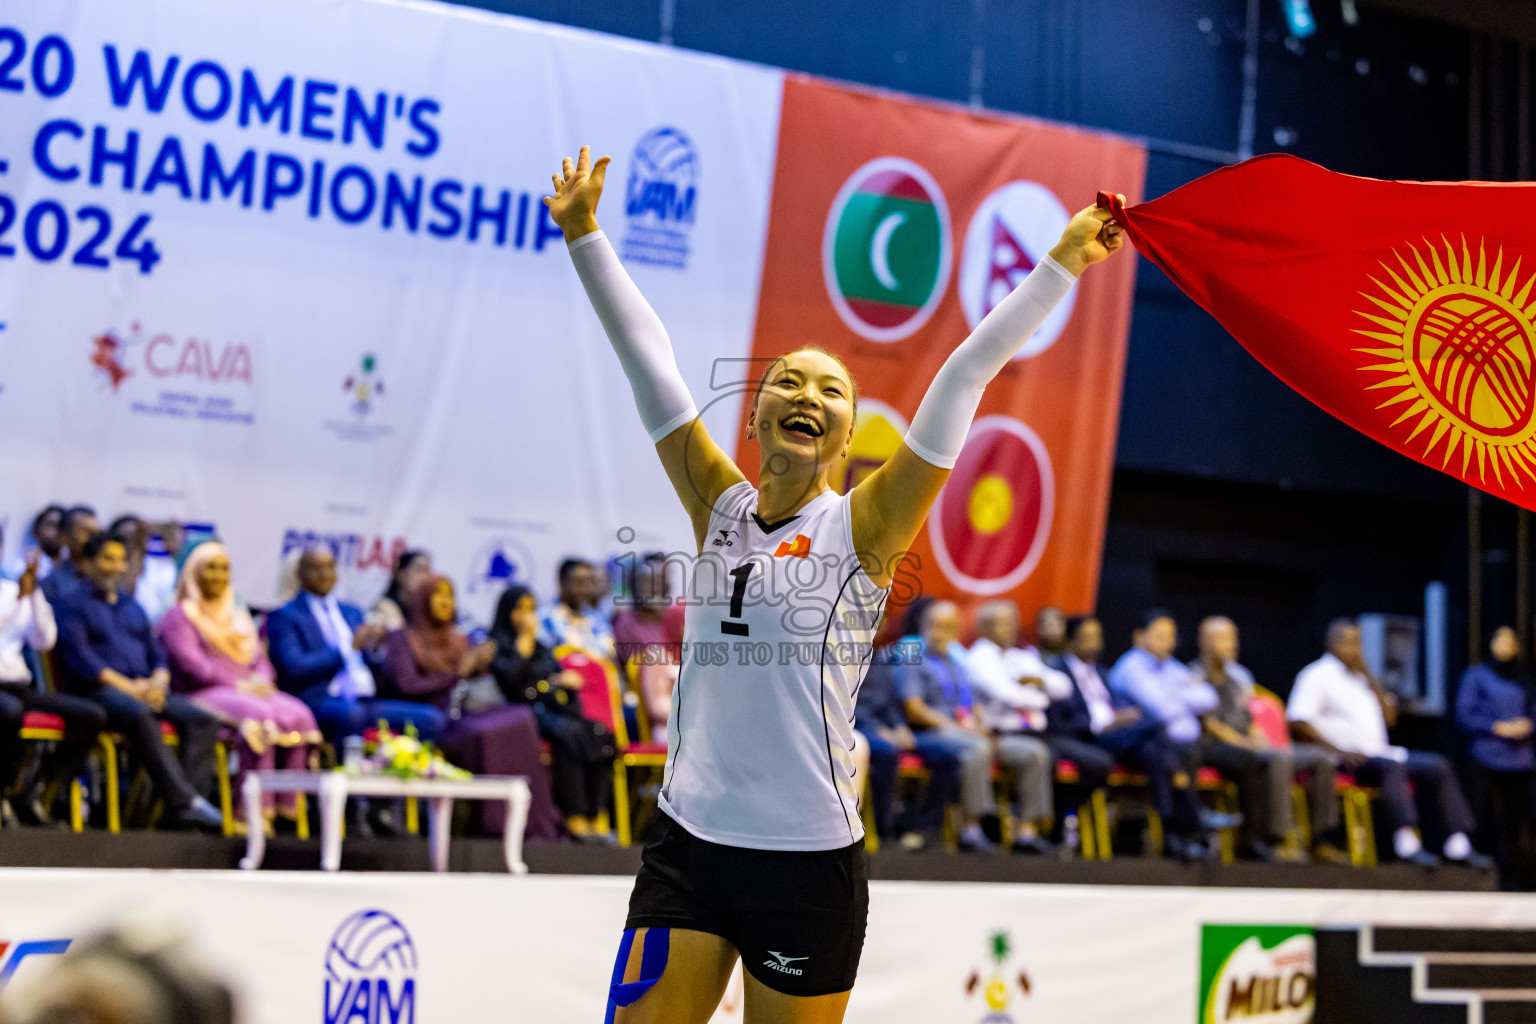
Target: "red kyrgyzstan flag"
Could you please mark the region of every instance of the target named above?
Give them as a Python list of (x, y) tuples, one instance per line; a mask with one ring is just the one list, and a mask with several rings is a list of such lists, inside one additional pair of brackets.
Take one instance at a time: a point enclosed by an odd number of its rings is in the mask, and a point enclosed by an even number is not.
[(1298, 158), (1272, 154), (1213, 172), (1158, 199), (1115, 211), (1135, 247), (1223, 325), (1253, 356), (1302, 395), (1352, 427), (1418, 461), (1527, 508), (1536, 507), (1536, 184), (1387, 182), (1335, 173)]

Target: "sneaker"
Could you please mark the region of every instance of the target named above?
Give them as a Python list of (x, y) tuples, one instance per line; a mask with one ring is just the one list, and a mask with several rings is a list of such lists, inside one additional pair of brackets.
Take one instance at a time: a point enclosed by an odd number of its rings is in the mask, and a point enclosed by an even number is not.
[(1017, 854), (1037, 856), (1048, 856), (1056, 853), (1056, 848), (1053, 844), (1041, 837), (1037, 836), (1026, 838), (1021, 838), (1014, 841), (1011, 848), (1013, 853)]
[(223, 831), (223, 814), (202, 796), (194, 796), (192, 800), (178, 812), (175, 823), (179, 826), (196, 827), (212, 831)]
[(899, 847), (904, 851), (910, 853), (921, 852), (927, 845), (927, 839), (921, 832), (910, 831), (901, 835), (898, 841)]
[(1210, 831), (1217, 831), (1241, 826), (1244, 820), (1243, 816), (1239, 813), (1226, 813), (1202, 809), (1200, 813), (1200, 828)]
[(1442, 859), (1430, 851), (1421, 849), (1417, 853), (1405, 858), (1399, 858), (1403, 863), (1415, 865), (1428, 869), (1439, 868)]
[(996, 849), (979, 828), (971, 828), (962, 832), (958, 839), (957, 846), (959, 851), (963, 853), (992, 853)]
[(1238, 849), (1238, 856), (1243, 859), (1263, 863), (1273, 863), (1279, 859), (1275, 849), (1265, 842), (1257, 840), (1244, 844)]
[(1456, 864), (1483, 871), (1491, 870), (1494, 866), (1493, 860), (1488, 856), (1471, 850), (1464, 858), (1447, 858), (1447, 863)]
[(9, 801), (0, 797), (0, 828), (9, 828), (17, 826), (19, 824), (17, 816)]

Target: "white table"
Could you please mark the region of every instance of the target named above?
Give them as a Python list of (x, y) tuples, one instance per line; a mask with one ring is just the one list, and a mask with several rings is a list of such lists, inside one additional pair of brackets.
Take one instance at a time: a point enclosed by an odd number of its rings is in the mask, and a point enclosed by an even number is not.
[(509, 873), (525, 874), (529, 871), (522, 859), (522, 841), (532, 795), (526, 778), (509, 776), (481, 776), (464, 780), (430, 779), (402, 779), (387, 775), (352, 775), (339, 771), (258, 770), (247, 773), (242, 788), (248, 827), (247, 855), (239, 862), (242, 870), (256, 870), (262, 865), (266, 846), (262, 802), (263, 793), (316, 793), (320, 803), (322, 870), (337, 871), (340, 866), (345, 803), (350, 796), (383, 797), (415, 797), (428, 802), (428, 829), (433, 871), (447, 871), (453, 800), (504, 800), (509, 805), (504, 835), (504, 854)]

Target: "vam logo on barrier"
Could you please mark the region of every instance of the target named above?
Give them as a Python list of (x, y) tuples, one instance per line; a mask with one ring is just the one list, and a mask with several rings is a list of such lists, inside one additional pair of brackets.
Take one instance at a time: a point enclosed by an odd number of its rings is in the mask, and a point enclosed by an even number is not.
[(418, 961), (415, 945), (404, 925), (389, 912), (373, 909), (357, 912), (343, 921), (332, 937), (325, 959), (324, 1000), (324, 1024), (416, 1024), (416, 976)]

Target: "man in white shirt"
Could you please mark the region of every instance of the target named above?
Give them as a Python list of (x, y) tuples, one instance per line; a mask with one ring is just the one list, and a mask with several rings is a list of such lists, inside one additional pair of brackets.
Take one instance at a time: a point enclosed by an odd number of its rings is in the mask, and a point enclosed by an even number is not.
[[(52, 649), (58, 636), (53, 610), (38, 585), (39, 553), (31, 550), (26, 556), (25, 569), (18, 581), (0, 580), (0, 819), (47, 825), (52, 815), (36, 795), (50, 783), (61, 782), (76, 775), (107, 721), (105, 711), (96, 703), (79, 697), (43, 692), (35, 683), (23, 649), (29, 646), (40, 655)], [(45, 712), (63, 718), (65, 736), (41, 768), (32, 792), (11, 794), (22, 761), (23, 745), (19, 735), (27, 712)]]
[(1063, 673), (1046, 666), (1035, 648), (1018, 646), (1021, 620), (1017, 606), (1012, 601), (1000, 600), (985, 603), (978, 608), (975, 621), (978, 637), (967, 650), (966, 665), (980, 700), (980, 709), (988, 725), (1002, 732), (1043, 731), (1046, 723), (1045, 711), (1051, 701), (1068, 697), (1072, 681)]
[(1446, 859), (1487, 867), (1489, 860), (1473, 851), (1468, 836), (1476, 824), (1448, 760), (1436, 753), (1409, 750), (1389, 744), (1387, 729), (1396, 719), (1396, 701), (1371, 674), (1365, 662), (1359, 626), (1353, 619), (1341, 618), (1330, 623), (1326, 637), (1327, 653), (1298, 673), (1286, 711), (1294, 739), (1329, 750), (1338, 764), (1364, 785), (1380, 787), (1393, 833), (1393, 850), (1398, 858), (1427, 865), (1437, 863), (1437, 857), (1425, 850), (1415, 828), (1420, 819), (1415, 794), (1432, 810), (1445, 837), (1442, 852)]

